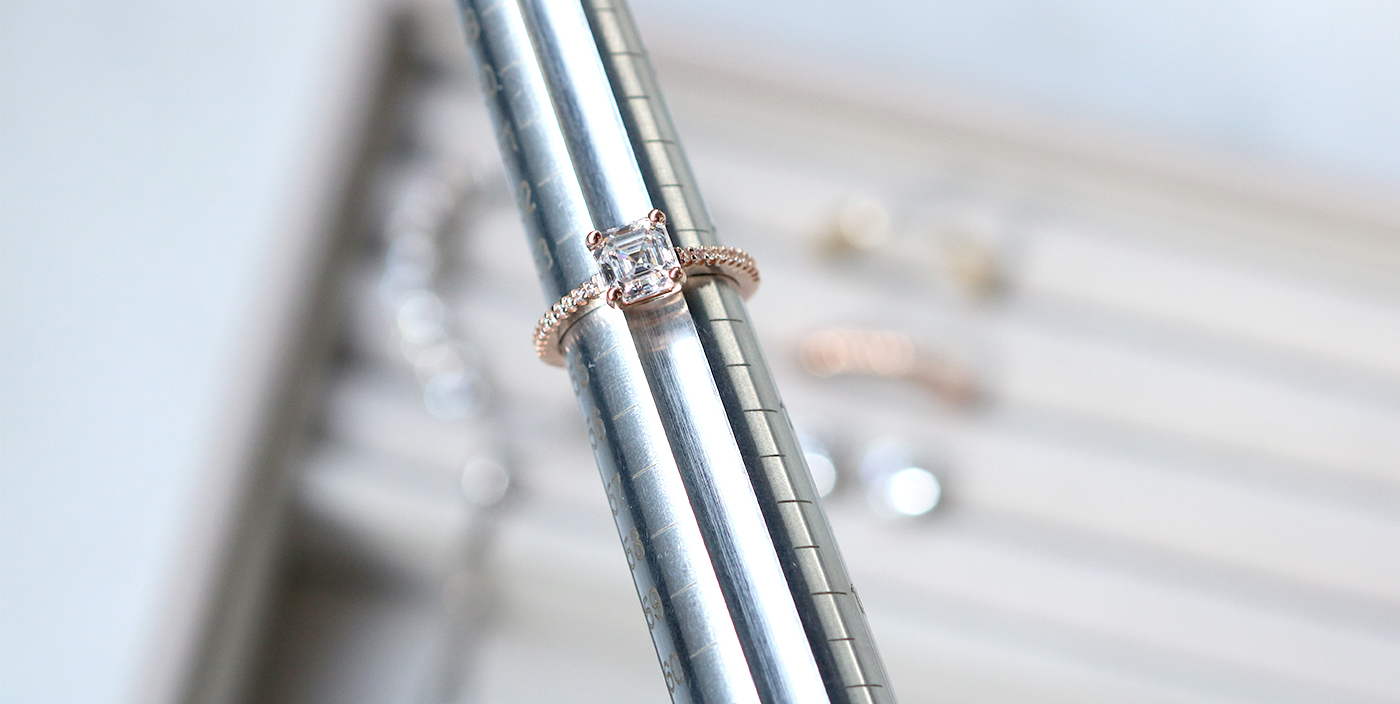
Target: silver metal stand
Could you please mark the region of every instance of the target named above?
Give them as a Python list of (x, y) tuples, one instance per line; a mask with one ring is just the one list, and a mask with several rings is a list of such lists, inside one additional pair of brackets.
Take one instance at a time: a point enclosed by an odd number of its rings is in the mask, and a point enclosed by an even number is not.
[[(669, 690), (675, 702), (894, 702), (854, 588), (850, 583), (784, 408), (765, 365), (741, 300), (727, 279), (694, 280), (686, 296), (624, 313), (602, 305), (578, 320), (563, 338), (567, 364)], [(621, 2), (562, 0), (461, 0), (463, 20), (475, 54), (547, 299), (550, 303), (597, 272), (582, 237), (588, 230), (613, 228), (659, 207), (667, 214), (676, 246), (718, 245), (630, 17)]]

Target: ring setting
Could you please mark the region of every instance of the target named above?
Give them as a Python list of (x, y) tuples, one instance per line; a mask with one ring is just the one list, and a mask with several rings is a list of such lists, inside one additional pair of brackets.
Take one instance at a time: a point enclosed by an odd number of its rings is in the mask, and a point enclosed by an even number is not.
[(584, 239), (598, 266), (599, 273), (562, 297), (540, 320), (535, 329), (534, 342), (538, 356), (547, 363), (562, 367), (563, 355), (559, 348), (562, 335), (572, 321), (603, 301), (615, 308), (624, 309), (680, 293), (691, 275), (717, 275), (727, 277), (737, 285), (740, 295), (746, 299), (755, 291), (759, 282), (758, 269), (752, 257), (740, 249), (722, 246), (676, 247), (671, 245), (666, 226), (666, 215), (654, 208), (646, 217), (606, 231), (591, 230)]
[(616, 306), (630, 306), (667, 295), (679, 290), (685, 279), (685, 273), (669, 240), (662, 211), (654, 209), (644, 218), (603, 233), (596, 230), (587, 233), (585, 240), (597, 263), (606, 289), (605, 300)]

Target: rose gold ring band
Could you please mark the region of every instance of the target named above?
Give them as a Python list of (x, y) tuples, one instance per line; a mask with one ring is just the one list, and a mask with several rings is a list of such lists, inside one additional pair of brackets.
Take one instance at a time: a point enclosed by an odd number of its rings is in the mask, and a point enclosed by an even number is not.
[[(615, 287), (608, 288), (601, 273), (584, 282), (562, 297), (542, 317), (535, 328), (534, 343), (537, 354), (543, 362), (562, 367), (564, 360), (560, 346), (561, 338), (572, 322), (603, 303), (619, 308), (626, 308), (678, 293), (691, 276), (723, 276), (735, 284), (741, 296), (747, 300), (757, 289), (760, 282), (760, 275), (753, 257), (741, 249), (725, 246), (673, 247), (680, 273), (671, 275), (677, 285), (663, 295), (631, 303), (621, 303)], [(590, 241), (597, 242), (594, 233), (589, 233)]]

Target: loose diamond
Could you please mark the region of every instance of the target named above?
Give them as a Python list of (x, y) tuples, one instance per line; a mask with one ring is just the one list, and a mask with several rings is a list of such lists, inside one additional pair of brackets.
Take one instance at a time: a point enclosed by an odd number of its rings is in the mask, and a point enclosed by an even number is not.
[(654, 223), (645, 218), (602, 233), (602, 242), (593, 252), (603, 276), (605, 288), (619, 288), (619, 304), (629, 305), (671, 292), (679, 285), (670, 278), (670, 270), (679, 266), (675, 251), (671, 245), (664, 224)]

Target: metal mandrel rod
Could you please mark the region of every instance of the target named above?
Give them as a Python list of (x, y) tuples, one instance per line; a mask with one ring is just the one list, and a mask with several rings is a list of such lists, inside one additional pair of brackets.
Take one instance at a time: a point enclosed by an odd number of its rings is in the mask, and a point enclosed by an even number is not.
[[(562, 334), (562, 349), (667, 685), (675, 702), (893, 702), (856, 593), (846, 573), (793, 431), (762, 357), (743, 302), (730, 281), (718, 276), (694, 276), (684, 295), (625, 310), (594, 305)], [(624, 225), (659, 207), (666, 215), (675, 246), (718, 245), (626, 6), (609, 0), (460, 0), (462, 14), (546, 296), (550, 303), (599, 272), (584, 235)]]

